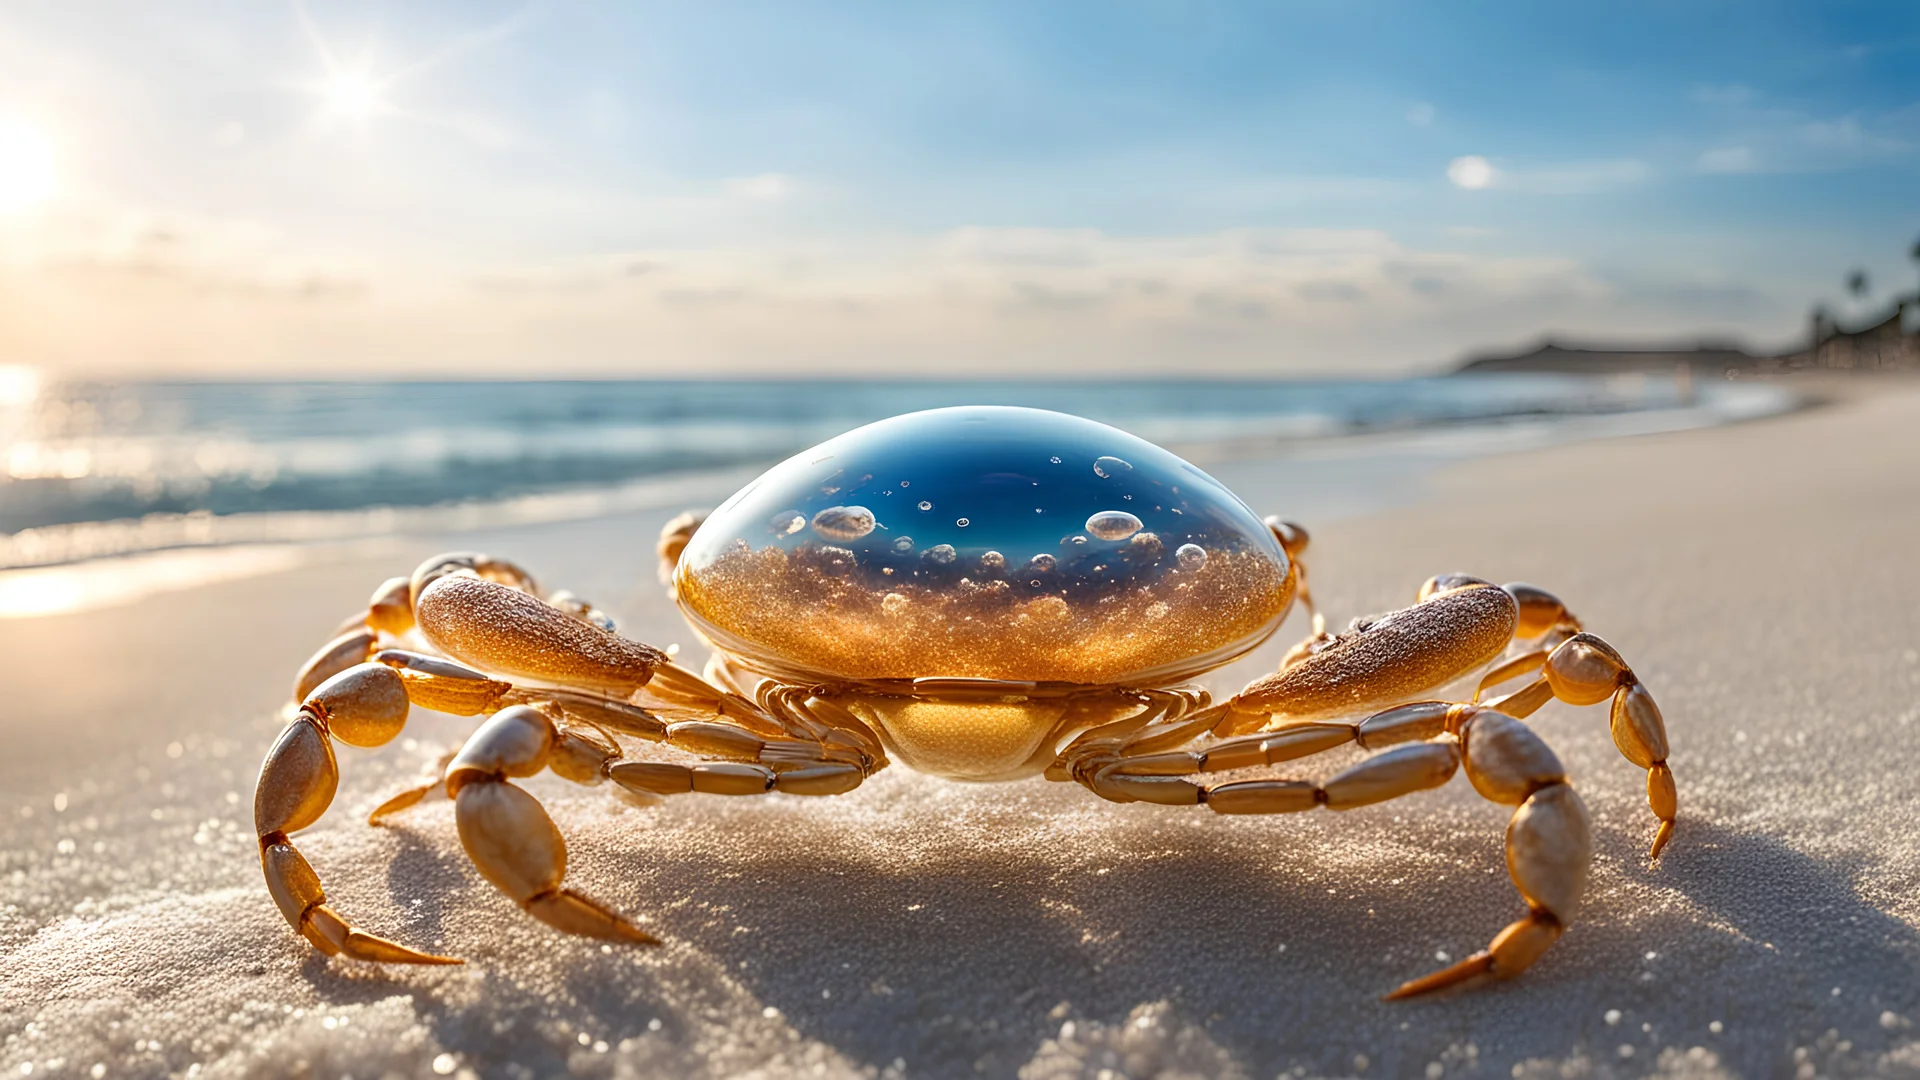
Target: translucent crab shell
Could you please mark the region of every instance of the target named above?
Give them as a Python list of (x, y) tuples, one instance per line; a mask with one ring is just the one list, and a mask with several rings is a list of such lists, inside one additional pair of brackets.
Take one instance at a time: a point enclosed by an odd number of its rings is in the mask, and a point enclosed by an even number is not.
[(959, 407), (901, 415), (848, 432), (786, 460), (746, 486), (708, 517), (691, 539), (676, 570), (676, 596), (685, 615), (715, 647), (753, 669), (791, 682), (971, 678), (1044, 683), (1151, 686), (1177, 682), (1223, 663), (1267, 639), (1288, 612), (1295, 584), (1287, 557), (1268, 528), (1225, 487), (1177, 455), (1114, 428), (1075, 416), (1021, 407)]

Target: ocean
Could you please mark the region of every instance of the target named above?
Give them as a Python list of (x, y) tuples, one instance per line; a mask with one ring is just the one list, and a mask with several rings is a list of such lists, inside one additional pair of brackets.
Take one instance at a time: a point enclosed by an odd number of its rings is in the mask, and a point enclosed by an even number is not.
[(1073, 412), (1117, 426), (1202, 461), (1230, 451), (1275, 453), (1410, 438), (1566, 437), (1719, 423), (1787, 408), (1790, 398), (1775, 386), (1634, 376), (1599, 379), (1542, 374), (1373, 380), (1247, 381), (860, 381), (204, 382), (31, 383), (0, 399), (0, 570), (194, 546), (345, 539), (476, 525), (589, 517), (669, 499), (676, 487), (713, 486), (717, 474), (745, 476), (831, 435), (896, 413), (959, 404), (1025, 405)]

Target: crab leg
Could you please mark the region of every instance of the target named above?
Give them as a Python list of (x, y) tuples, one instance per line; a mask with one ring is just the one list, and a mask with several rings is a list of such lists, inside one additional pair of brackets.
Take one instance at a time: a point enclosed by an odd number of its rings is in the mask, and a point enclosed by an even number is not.
[[(1111, 802), (1141, 801), (1169, 805), (1203, 805), (1220, 814), (1270, 814), (1359, 807), (1441, 786), (1463, 765), (1476, 791), (1491, 801), (1519, 807), (1507, 829), (1506, 854), (1511, 878), (1528, 907), (1528, 914), (1502, 931), (1485, 950), (1452, 967), (1400, 986), (1388, 998), (1415, 996), (1483, 976), (1510, 978), (1526, 968), (1561, 934), (1577, 910), (1591, 855), (1590, 822), (1552, 749), (1520, 720), (1486, 707), (1443, 702), (1421, 702), (1383, 711), (1356, 725), (1308, 722), (1265, 735), (1222, 741), (1202, 750), (1109, 757), (1076, 769), (1075, 778)], [(1203, 784), (1186, 778), (1201, 773), (1251, 768), (1309, 756), (1351, 741), (1380, 746), (1409, 741), (1357, 763), (1324, 782), (1274, 778)]]
[[(394, 667), (402, 676), (413, 704), (459, 715), (490, 713), (515, 705), (530, 705), (547, 715), (555, 730), (547, 764), (555, 774), (588, 786), (602, 781), (604, 765), (622, 755), (609, 730), (656, 740), (664, 737), (665, 723), (638, 706), (568, 691), (522, 689), (484, 676), (449, 661), (388, 649), (376, 656), (376, 661)], [(430, 780), (387, 799), (369, 815), (369, 824), (380, 825), (390, 816), (446, 790), (445, 771), (456, 755), (446, 755)]]
[(341, 671), (368, 660), (381, 633), (398, 637), (414, 627), (413, 601), (419, 590), (436, 577), (463, 571), (537, 596), (537, 587), (533, 577), (514, 563), (477, 553), (447, 553), (425, 561), (410, 577), (391, 577), (375, 589), (364, 611), (349, 617), (336, 630), (334, 636), (303, 665), (296, 677), (292, 701), (301, 702), (315, 687)]
[(1285, 521), (1276, 516), (1268, 516), (1264, 521), (1284, 550), (1293, 568), (1296, 582), (1296, 597), (1305, 608), (1312, 621), (1314, 634), (1321, 634), (1325, 619), (1317, 610), (1311, 596), (1305, 564), (1301, 558), (1310, 541), (1310, 536), (1304, 527), (1296, 523)]
[[(646, 683), (665, 654), (610, 633), (607, 621), (583, 602), (562, 595), (543, 602), (531, 576), (514, 564), (482, 555), (458, 553), (430, 558), (409, 577), (388, 579), (375, 591), (364, 614), (348, 621), (295, 678), (300, 709), (263, 764), (256, 800), (256, 822), (268, 888), (292, 926), (326, 953), (389, 962), (452, 963), (355, 930), (329, 907), (316, 875), (287, 837), (321, 817), (337, 789), (338, 771), (328, 737), (363, 746), (378, 746), (398, 735), (412, 703), (461, 716), (495, 712), (527, 698), (530, 692), (449, 659), (392, 649), (374, 653), (383, 635), (398, 637), (414, 631), (439, 651), (509, 675), (625, 696)], [(570, 778), (596, 783), (619, 748), (591, 719), (560, 725), (533, 709), (484, 726), (468, 743), (468, 759), (455, 755), (444, 782), (403, 791), (373, 813), (375, 822), (442, 789), (454, 796), (466, 844), (482, 872), (534, 914), (563, 929), (635, 941), (646, 936), (608, 911), (560, 887), (566, 851), (538, 803), (506, 782), (507, 769), (548, 767)], [(666, 728), (643, 709), (580, 692), (541, 692), (547, 708), (566, 717), (569, 704), (620, 730), (658, 737)], [(544, 724), (544, 740), (525, 735)], [(481, 792), (466, 798), (463, 812), (458, 792)]]
[(1597, 636), (1580, 630), (1581, 623), (1553, 594), (1521, 582), (1502, 587), (1459, 573), (1429, 578), (1412, 607), (1359, 621), (1341, 635), (1317, 634), (1296, 647), (1277, 672), (1255, 680), (1231, 701), (1214, 734), (1224, 736), (1243, 735), (1387, 707), (1462, 678), (1494, 661), (1512, 640), (1539, 640), (1540, 648), (1496, 666), (1481, 679), (1480, 691), (1539, 668), (1541, 675), (1519, 690), (1488, 704), (1506, 714), (1524, 718), (1554, 697), (1574, 705), (1594, 704), (1612, 695), (1612, 731), (1622, 754), (1648, 772), (1648, 802), (1659, 823), (1650, 853), (1657, 858), (1673, 834), (1677, 804), (1664, 721), (1653, 698), (1617, 651)]
[[(552, 769), (565, 777), (590, 785), (607, 777), (621, 753), (606, 731), (666, 744), (700, 757), (753, 765), (750, 770), (716, 766), (700, 771), (701, 791), (719, 784), (730, 792), (741, 786), (734, 775), (779, 773), (772, 790), (828, 795), (853, 788), (886, 760), (877, 739), (850, 713), (822, 701), (807, 702), (805, 691), (763, 687), (764, 705), (714, 687), (677, 665), (662, 664), (660, 684), (649, 687), (649, 698), (665, 701), (674, 712), (693, 712), (701, 719), (669, 722), (643, 706), (586, 692), (514, 686), (448, 660), (400, 650), (384, 650), (375, 659), (399, 672), (414, 703), (463, 716), (521, 705), (533, 706), (554, 726)], [(689, 790), (687, 765), (622, 764), (624, 788), (664, 795)], [(452, 785), (435, 780), (398, 793), (375, 810), (369, 819), (374, 825)]]
[[(814, 744), (824, 753), (831, 749), (830, 759), (843, 758), (850, 752), (865, 764), (869, 773), (887, 762), (883, 746), (867, 725), (845, 708), (815, 696), (811, 689), (761, 681), (750, 697), (736, 689), (727, 689), (675, 663), (661, 664), (643, 696), (677, 715), (718, 723), (747, 732), (770, 744), (795, 741)], [(732, 673), (720, 664), (714, 674), (723, 677), (728, 687), (737, 685)], [(691, 745), (684, 747), (698, 753), (708, 752)]]
[(655, 668), (668, 660), (664, 653), (581, 620), (525, 591), (472, 574), (455, 572), (434, 577), (413, 593), (413, 612), (419, 632), (438, 652), (481, 670), (512, 677), (621, 695), (630, 694), (648, 683)]
[(688, 510), (676, 515), (663, 526), (657, 544), (657, 552), (660, 558), (659, 575), (661, 582), (671, 588), (678, 561), (694, 533), (707, 517), (707, 512)]
[(1103, 753), (1148, 753), (1143, 747), (1179, 746), (1215, 727), (1226, 710), (1224, 706), (1209, 708), (1209, 697), (1203, 690), (1184, 688), (1173, 691), (1143, 691), (1138, 695), (1144, 700), (1140, 712), (1080, 732), (1059, 751), (1059, 758), (1045, 771), (1049, 780), (1070, 780), (1075, 763)]
[(1513, 678), (1536, 671), (1541, 667), (1552, 650), (1582, 630), (1581, 623), (1556, 596), (1540, 588), (1524, 583), (1509, 583), (1502, 587), (1517, 601), (1519, 619), (1514, 634), (1516, 640), (1538, 640), (1538, 647), (1497, 665), (1481, 678), (1475, 698), (1492, 687)]
[(264, 877), (277, 906), (293, 928), (326, 954), (376, 961), (432, 964), (459, 963), (456, 959), (420, 952), (356, 929), (329, 906), (317, 876), (288, 835), (312, 824), (325, 812), (337, 789), (338, 773), (329, 736), (356, 746), (379, 746), (398, 736), (408, 712), (408, 699), (399, 675), (382, 665), (362, 664), (332, 676), (306, 696), (294, 721), (283, 731), (263, 764), (256, 793), (255, 813)]
[(509, 780), (534, 775), (551, 764), (560, 733), (545, 714), (530, 706), (513, 706), (495, 714), (473, 734), (446, 769), (446, 787), (455, 804), (455, 818), (462, 843), (480, 874), (531, 914), (555, 928), (574, 934), (639, 944), (655, 944), (658, 940), (600, 904), (562, 886), (567, 864), (566, 843), (539, 801)]
[[(768, 737), (729, 722), (685, 721), (668, 725), (663, 742), (707, 760), (689, 764), (662, 762), (622, 762), (606, 767), (608, 777), (627, 790), (649, 797), (691, 793), (742, 795), (776, 792), (801, 795), (838, 795), (851, 791), (888, 762), (873, 735), (855, 718), (850, 715), (832, 718), (851, 727), (828, 726), (823, 737)], [(839, 707), (816, 701), (806, 703), (820, 711)]]
[[(465, 849), (481, 875), (535, 917), (568, 933), (632, 943), (653, 944), (658, 940), (594, 900), (563, 886), (568, 856), (564, 840), (537, 799), (510, 781), (538, 773), (543, 767), (571, 781), (592, 785), (610, 777), (626, 790), (655, 795), (694, 790), (740, 795), (775, 790), (800, 794), (837, 794), (857, 786), (869, 769), (854, 753), (797, 741), (770, 744), (737, 727), (702, 721), (665, 725), (639, 707), (577, 693), (513, 689), (504, 697), (527, 696), (538, 704), (511, 704), (490, 716), (446, 766), (444, 781), (405, 791), (374, 811), (375, 823), (443, 788), (454, 801), (456, 822)], [(598, 730), (600, 722), (627, 733), (692, 750), (775, 763), (715, 762), (691, 766), (623, 761), (620, 748)], [(557, 724), (549, 711), (562, 714)]]
[(1528, 686), (1495, 704), (1504, 712), (1524, 718), (1551, 697), (1575, 705), (1593, 705), (1611, 696), (1610, 725), (1615, 746), (1631, 763), (1647, 771), (1648, 805), (1660, 823), (1649, 854), (1656, 859), (1674, 832), (1678, 797), (1668, 760), (1669, 748), (1664, 720), (1655, 700), (1617, 651), (1596, 635), (1580, 632), (1558, 645), (1545, 659), (1541, 676)]
[(1405, 609), (1357, 621), (1339, 635), (1321, 635), (1302, 643), (1279, 671), (1254, 680), (1232, 700), (1232, 715), (1216, 733), (1223, 735), (1248, 734), (1264, 726), (1355, 715), (1387, 707), (1449, 683), (1488, 664), (1508, 646), (1519, 623), (1518, 605), (1510, 593), (1483, 580), (1458, 577), (1430, 582), (1417, 603)]

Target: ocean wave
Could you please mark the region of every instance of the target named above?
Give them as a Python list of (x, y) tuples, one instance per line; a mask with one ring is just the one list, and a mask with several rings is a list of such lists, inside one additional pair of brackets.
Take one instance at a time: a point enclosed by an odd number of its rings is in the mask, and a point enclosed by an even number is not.
[(1748, 384), (1707, 385), (1696, 391), (1668, 380), (1503, 376), (1473, 379), (1280, 383), (752, 383), (152, 384), (52, 387), (0, 417), (0, 569), (40, 566), (186, 547), (325, 541), (580, 519), (676, 502), (735, 486), (775, 460), (863, 422), (901, 412), (964, 402), (1061, 408), (1100, 419), (1196, 457), (1363, 445), (1382, 438), (1485, 441), (1539, 428), (1573, 433), (1598, 421), (1619, 428), (1716, 423), (1786, 408), (1784, 390)]

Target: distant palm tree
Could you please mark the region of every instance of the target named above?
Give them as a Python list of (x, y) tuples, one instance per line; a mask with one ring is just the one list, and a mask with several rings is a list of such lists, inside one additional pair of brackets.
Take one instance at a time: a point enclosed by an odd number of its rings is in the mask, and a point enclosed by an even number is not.
[(1870, 285), (1868, 275), (1864, 269), (1856, 269), (1849, 274), (1847, 281), (1847, 287), (1850, 293), (1856, 297), (1865, 297), (1869, 291)]

